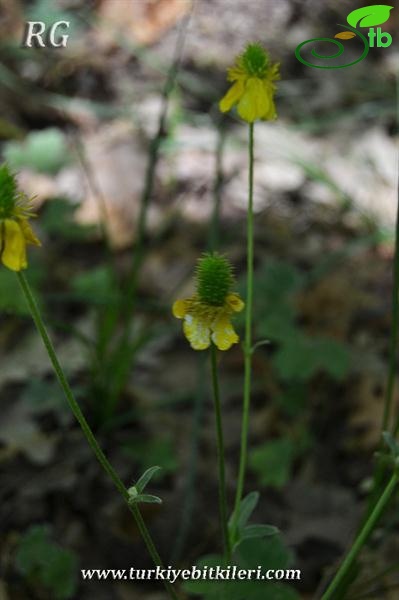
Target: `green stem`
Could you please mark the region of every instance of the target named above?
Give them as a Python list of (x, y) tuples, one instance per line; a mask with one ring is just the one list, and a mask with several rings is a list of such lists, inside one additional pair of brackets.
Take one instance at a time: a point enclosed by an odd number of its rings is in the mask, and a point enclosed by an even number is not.
[[(32, 316), (34, 322), (43, 342), (56, 375), (69, 405), (87, 440), (103, 469), (109, 476), (117, 489), (126, 503), (136, 522), (138, 528), (150, 555), (155, 565), (163, 568), (163, 564), (137, 505), (129, 503), (129, 495), (127, 489), (106, 457), (99, 445), (76, 400), (57, 357), (56, 352), (48, 334), (39, 309), (28, 282), (23, 272), (18, 272), (17, 276)], [(168, 590), (169, 596), (175, 600), (178, 598), (173, 588), (169, 582), (164, 581), (165, 588)]]
[[(387, 384), (385, 396), (385, 401), (382, 425), (382, 431), (386, 431), (389, 427), (391, 415), (397, 363), (398, 336), (399, 330), (399, 206), (398, 206), (396, 218), (395, 243), (393, 274), (392, 309), (392, 321), (390, 333), (390, 340), (389, 363)], [(399, 419), (394, 430), (395, 436), (399, 427)]]
[(219, 479), (219, 506), (224, 548), (224, 556), (227, 565), (231, 560), (231, 550), (228, 529), (227, 505), (226, 492), (225, 467), (224, 439), (222, 421), (222, 416), (217, 365), (217, 352), (216, 347), (212, 342), (211, 347), (211, 358), (212, 378), (214, 401), (217, 439)]
[[(399, 476), (396, 471), (392, 476), (375, 506), (361, 530), (359, 534), (338, 570), (334, 578), (323, 595), (321, 600), (332, 600), (335, 594), (343, 582), (353, 566), (362, 548), (373, 530), (386, 507), (398, 482)], [(344, 596), (340, 595), (335, 598), (341, 598)]]
[[(381, 426), (381, 433), (390, 429), (390, 425), (392, 420), (392, 408), (396, 376), (399, 333), (399, 182), (398, 180), (397, 208), (396, 215), (395, 238), (395, 244), (393, 264), (392, 314), (391, 321), (388, 368), (387, 381), (385, 393), (384, 409)], [(380, 490), (386, 478), (386, 469), (378, 460), (374, 469), (373, 482), (368, 504), (368, 511), (365, 518), (367, 518), (380, 494)], [(392, 435), (396, 438), (399, 431), (399, 414), (392, 426)], [(382, 438), (378, 449), (382, 451), (384, 447)], [(397, 80), (398, 92), (397, 96), (399, 100), (399, 77)]]
[(161, 97), (162, 103), (155, 135), (151, 139), (149, 145), (148, 160), (145, 175), (144, 185), (140, 201), (140, 207), (136, 229), (136, 236), (131, 267), (125, 292), (122, 298), (120, 309), (120, 314), (124, 323), (123, 332), (115, 351), (115, 358), (118, 365), (118, 372), (113, 381), (113, 388), (110, 395), (110, 413), (114, 410), (132, 367), (129, 349), (135, 314), (140, 272), (147, 250), (146, 243), (148, 212), (154, 188), (156, 171), (158, 166), (162, 142), (167, 138), (167, 116), (169, 107), (170, 97), (175, 85), (180, 66), (188, 26), (191, 16), (191, 11), (182, 22), (177, 36), (173, 59), (163, 88)]
[(247, 220), (247, 283), (245, 325), (244, 358), (244, 386), (240, 460), (234, 512), (232, 532), (232, 537), (234, 541), (235, 536), (240, 505), (243, 493), (247, 458), (247, 450), (251, 388), (252, 346), (252, 314), (253, 292), (254, 246), (253, 223), (253, 190), (254, 168), (254, 123), (249, 124), (249, 186)]

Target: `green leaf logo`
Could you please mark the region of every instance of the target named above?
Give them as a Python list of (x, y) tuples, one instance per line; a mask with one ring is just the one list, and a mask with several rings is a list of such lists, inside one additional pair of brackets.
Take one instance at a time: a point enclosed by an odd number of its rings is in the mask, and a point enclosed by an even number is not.
[(373, 27), (385, 23), (389, 18), (391, 10), (394, 6), (382, 5), (370, 5), (372, 6), (363, 7), (355, 10), (350, 13), (347, 18), (348, 24), (355, 28), (358, 26), (363, 27)]

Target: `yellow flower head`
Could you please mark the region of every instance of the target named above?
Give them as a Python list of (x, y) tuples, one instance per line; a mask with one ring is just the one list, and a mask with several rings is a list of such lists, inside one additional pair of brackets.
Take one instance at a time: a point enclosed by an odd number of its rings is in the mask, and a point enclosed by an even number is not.
[(27, 267), (26, 245), (29, 244), (40, 246), (40, 242), (33, 232), (28, 222), (29, 218), (34, 216), (31, 209), (29, 200), (22, 193), (18, 191), (15, 176), (11, 173), (6, 165), (0, 166), (0, 257), (3, 264), (8, 268), (14, 271), (19, 271)]
[(245, 50), (236, 60), (236, 65), (228, 70), (228, 81), (234, 82), (219, 104), (221, 112), (227, 112), (237, 103), (238, 114), (244, 120), (251, 123), (259, 119), (266, 120), (272, 120), (276, 118), (276, 111), (274, 101), (274, 95), (276, 88), (273, 82), (279, 79), (279, 64), (271, 64), (267, 53), (260, 44), (249, 44)]
[(231, 265), (225, 257), (217, 254), (206, 254), (199, 260), (196, 275), (197, 290), (195, 294), (189, 298), (176, 300), (173, 306), (173, 315), (180, 319), (184, 319), (183, 328), (184, 333), (191, 346), (195, 350), (206, 350), (213, 341), (219, 350), (227, 350), (240, 340), (230, 321), (231, 316), (236, 312), (243, 310), (244, 304), (239, 295), (230, 291), (234, 281)]

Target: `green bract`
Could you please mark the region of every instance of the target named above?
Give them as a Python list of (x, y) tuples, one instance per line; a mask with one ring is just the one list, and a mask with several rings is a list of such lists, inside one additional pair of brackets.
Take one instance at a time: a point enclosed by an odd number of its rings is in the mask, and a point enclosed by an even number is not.
[(215, 306), (223, 306), (227, 295), (230, 292), (234, 279), (232, 271), (232, 267), (228, 260), (223, 255), (216, 254), (205, 254), (198, 262), (196, 274), (197, 280), (197, 292), (201, 301), (207, 304)]
[(269, 66), (269, 59), (268, 55), (264, 49), (261, 45), (257, 43), (253, 43), (248, 45), (245, 50), (241, 57), (241, 63), (242, 67), (246, 70), (249, 75), (257, 77), (263, 77), (266, 73)]
[(13, 214), (14, 207), (20, 194), (18, 191), (16, 181), (14, 175), (10, 171), (7, 165), (3, 164), (0, 168), (0, 219), (10, 218)]

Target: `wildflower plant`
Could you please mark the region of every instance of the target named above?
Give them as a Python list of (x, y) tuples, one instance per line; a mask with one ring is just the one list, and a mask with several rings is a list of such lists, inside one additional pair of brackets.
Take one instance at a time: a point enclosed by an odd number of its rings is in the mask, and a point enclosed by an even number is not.
[[(26, 255), (26, 243), (41, 245), (29, 225), (28, 219), (33, 216), (29, 202), (23, 194), (18, 189), (15, 175), (11, 173), (7, 165), (1, 165), (0, 170), (0, 203), (1, 259), (4, 266), (16, 272), (21, 287), (34, 322), (43, 342), (54, 370), (66, 399), (88, 442), (103, 469), (110, 478), (131, 512), (155, 566), (163, 567), (163, 564), (139, 509), (139, 503), (160, 501), (156, 496), (141, 494), (136, 490), (142, 490), (155, 472), (154, 468), (147, 470), (135, 485), (128, 490), (104, 454), (75, 397), (69, 384), (45, 325), (39, 308), (23, 270), (28, 266)], [(164, 584), (170, 598), (177, 599), (173, 586), (166, 580)]]
[[(276, 528), (266, 525), (251, 525), (247, 523), (260, 497), (256, 491), (243, 496), (246, 470), (252, 375), (252, 354), (263, 341), (253, 344), (254, 221), (253, 207), (255, 122), (276, 119), (275, 95), (276, 87), (275, 83), (280, 77), (278, 64), (271, 62), (269, 55), (259, 43), (252, 43), (237, 57), (227, 76), (232, 85), (219, 104), (220, 111), (225, 114), (235, 107), (240, 118), (248, 124), (248, 184), (246, 270), (246, 292), (245, 303), (234, 290), (235, 280), (232, 266), (226, 257), (214, 251), (199, 258), (195, 273), (195, 291), (191, 296), (175, 300), (172, 308), (173, 316), (183, 321), (183, 332), (192, 349), (198, 351), (208, 350), (210, 358), (218, 456), (219, 506), (225, 565), (242, 560), (246, 565), (245, 548), (247, 544), (251, 554), (264, 544), (273, 545)], [(143, 503), (161, 503), (161, 498), (143, 492), (159, 467), (150, 467), (130, 488), (126, 487), (103, 452), (69, 385), (24, 272), (28, 265), (26, 245), (42, 245), (29, 224), (34, 215), (30, 201), (18, 188), (15, 176), (4, 164), (0, 169), (0, 260), (5, 267), (15, 272), (37, 329), (41, 337), (56, 375), (70, 407), (96, 457), (129, 508), (155, 565), (163, 568), (162, 561), (142, 517), (139, 506)], [(229, 519), (226, 487), (224, 441), (221, 398), (218, 374), (219, 351), (224, 353), (241, 341), (233, 325), (234, 316), (245, 309), (245, 331), (243, 343), (244, 375), (240, 454), (234, 509)], [(399, 480), (399, 446), (395, 437), (399, 430), (399, 419), (389, 434), (385, 434), (385, 441), (391, 450), (392, 476), (385, 482), (386, 471), (374, 477), (375, 498), (354, 542), (322, 598), (328, 600), (344, 597), (359, 554), (382, 515), (397, 488)], [(383, 429), (387, 429), (392, 418), (392, 409), (395, 368), (398, 341), (397, 328), (399, 320), (399, 216), (398, 212), (395, 259), (394, 306), (394, 330), (392, 334), (389, 380), (383, 423)], [(137, 275), (142, 259), (147, 206), (153, 183), (153, 172), (157, 158), (157, 149), (150, 162), (139, 224), (139, 250), (133, 265), (129, 289), (123, 305), (123, 315), (134, 308), (136, 300)], [(116, 356), (122, 360), (129, 346), (129, 322)], [(106, 339), (111, 338), (118, 315), (111, 312)], [(176, 599), (177, 595), (172, 585), (165, 579), (165, 587), (170, 597)], [(130, 367), (129, 357), (125, 362), (119, 379), (123, 382)], [(227, 597), (228, 588), (222, 584), (222, 596), (213, 592), (206, 598)], [(246, 597), (252, 597), (252, 586)]]
[(236, 59), (234, 66), (229, 69), (227, 78), (233, 85), (219, 103), (220, 112), (226, 112), (236, 105), (239, 116), (249, 124), (248, 154), (249, 166), (247, 220), (247, 269), (244, 356), (244, 387), (240, 461), (234, 511), (232, 522), (232, 536), (235, 537), (240, 506), (243, 494), (245, 474), (247, 462), (247, 446), (251, 389), (252, 347), (252, 315), (253, 293), (254, 250), (253, 197), (254, 167), (254, 123), (259, 120), (272, 120), (276, 118), (274, 96), (276, 89), (274, 82), (279, 79), (279, 64), (271, 63), (269, 55), (259, 43), (250, 43)]
[(219, 480), (219, 506), (224, 549), (224, 560), (229, 563), (231, 556), (231, 541), (228, 529), (228, 517), (226, 493), (224, 440), (222, 420), (222, 413), (219, 387), (216, 350), (226, 351), (239, 341), (239, 337), (235, 331), (231, 322), (231, 317), (243, 309), (244, 304), (239, 295), (231, 291), (234, 283), (234, 279), (232, 267), (227, 258), (217, 253), (208, 253), (198, 260), (196, 272), (196, 291), (190, 298), (175, 300), (172, 308), (174, 316), (184, 320), (183, 329), (185, 336), (194, 350), (202, 350), (211, 349), (211, 364), (218, 452)]
[[(242, 506), (245, 476), (247, 463), (247, 448), (251, 391), (252, 367), (252, 353), (262, 342), (252, 345), (252, 319), (254, 251), (253, 193), (254, 171), (254, 126), (256, 121), (276, 119), (274, 96), (276, 90), (275, 81), (279, 79), (279, 66), (270, 62), (269, 54), (257, 43), (247, 45), (243, 53), (238, 56), (233, 67), (228, 70), (228, 80), (233, 84), (218, 105), (222, 113), (228, 112), (236, 105), (239, 117), (249, 124), (248, 152), (249, 166), (247, 224), (247, 272), (245, 314), (244, 363), (244, 386), (240, 460), (234, 510), (229, 525), (229, 543), (233, 548), (239, 538), (240, 510)], [(365, 518), (353, 543), (343, 560), (337, 572), (323, 594), (322, 600), (329, 600), (346, 597), (346, 592), (352, 580), (351, 575), (356, 569), (356, 562), (360, 553), (380, 519), (396, 489), (399, 481), (399, 451), (395, 436), (399, 431), (399, 418), (391, 433), (386, 433), (393, 458), (393, 472), (388, 480), (385, 471), (377, 467), (374, 478), (374, 495)], [(398, 205), (394, 267), (393, 316), (393, 325), (391, 337), (390, 364), (382, 431), (387, 428), (390, 422), (394, 382), (394, 375), (399, 337), (397, 333), (399, 306), (398, 290), (399, 286), (399, 203)]]

